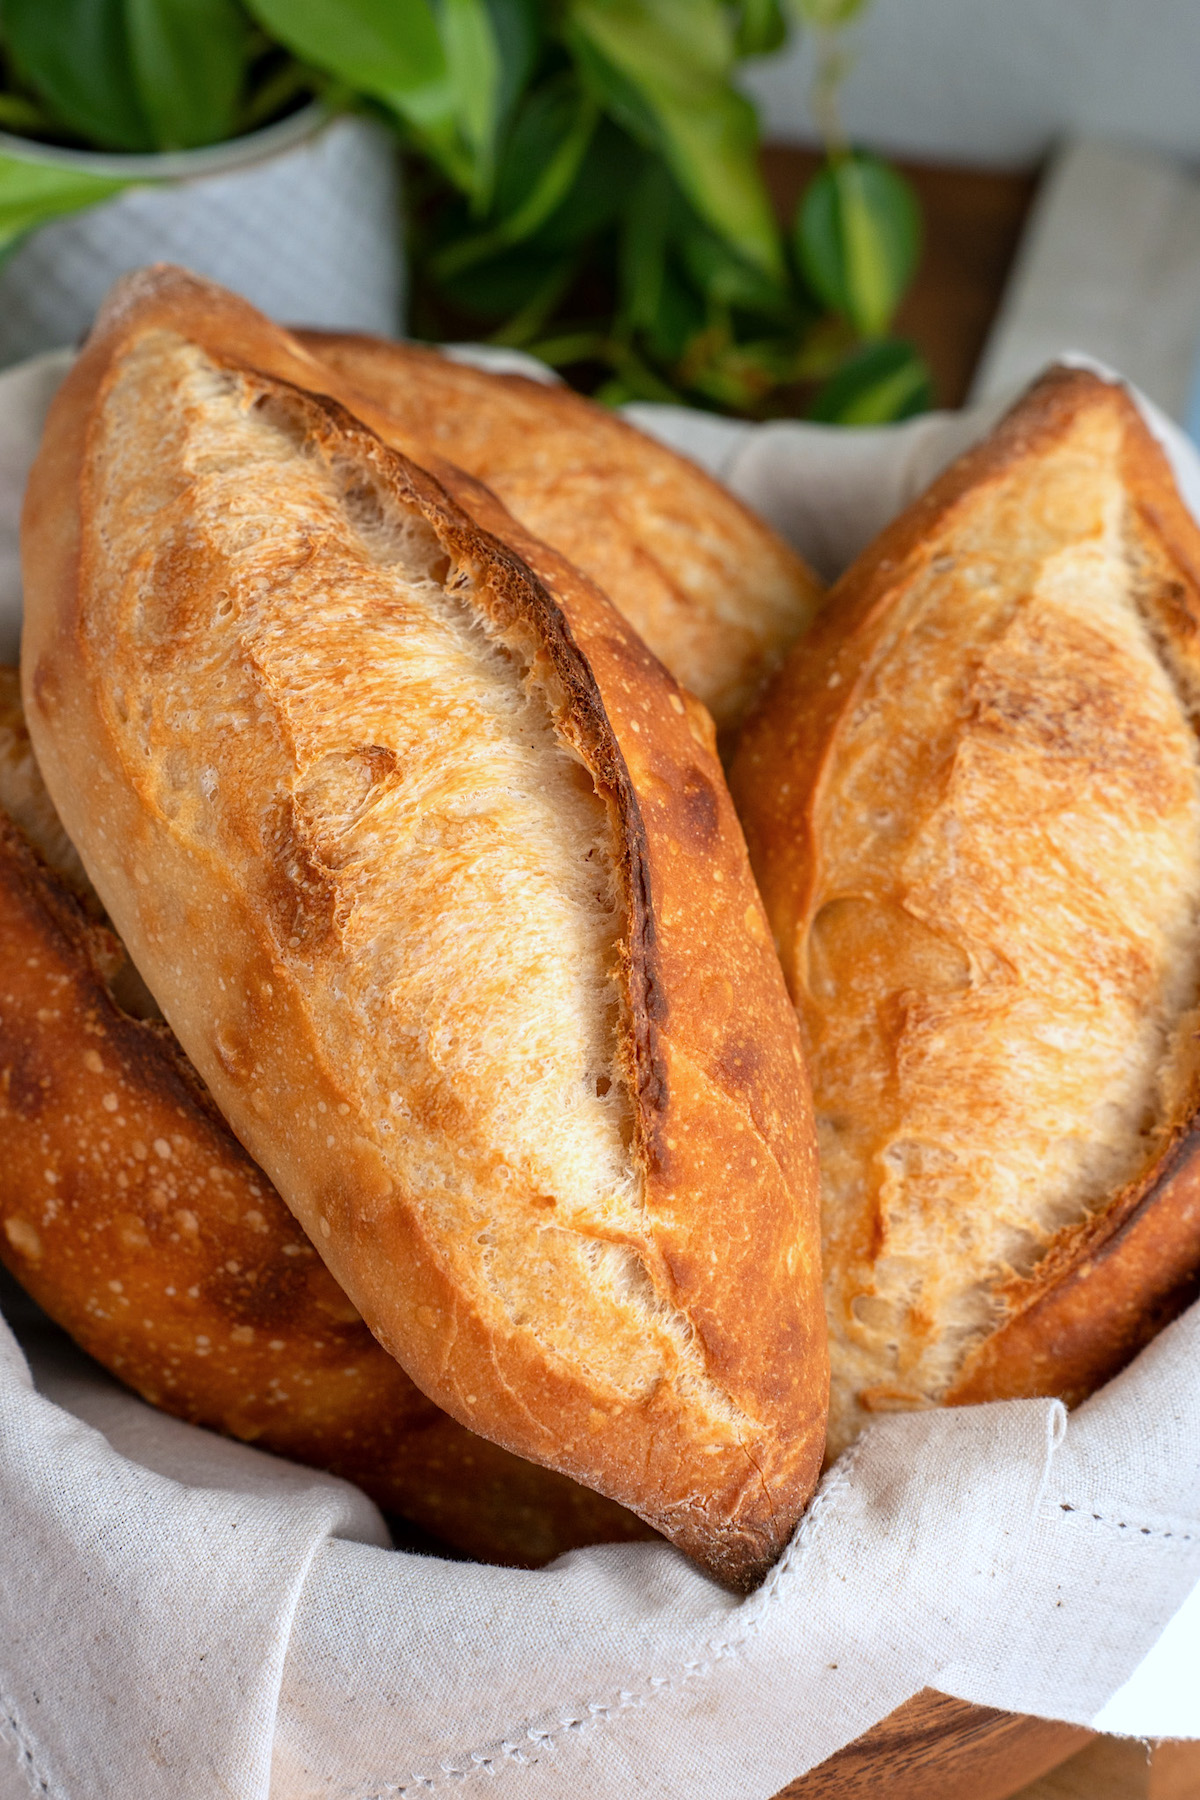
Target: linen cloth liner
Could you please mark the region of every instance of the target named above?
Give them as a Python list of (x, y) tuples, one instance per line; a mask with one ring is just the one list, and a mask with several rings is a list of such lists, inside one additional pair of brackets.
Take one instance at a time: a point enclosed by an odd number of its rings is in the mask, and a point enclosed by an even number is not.
[[(0, 1800), (37, 1792), (60, 1800), (367, 1800), (374, 1796), (494, 1793), (516, 1800), (763, 1800), (928, 1684), (967, 1700), (1147, 1736), (1200, 1737), (1200, 1305), (1163, 1333), (1126, 1372), (1069, 1418), (1056, 1401), (1029, 1401), (882, 1418), (829, 1473), (785, 1556), (759, 1593), (739, 1603), (664, 1544), (576, 1550), (542, 1572), (510, 1571), (392, 1551), (380, 1515), (354, 1488), (164, 1417), (122, 1390), (48, 1326), (0, 1327)], [(854, 433), (794, 424), (750, 426), (639, 406), (636, 419), (707, 464), (832, 574), (998, 410)], [(0, 656), (13, 655), (19, 605), (14, 534), (20, 493), (46, 403), (68, 359), (55, 355), (0, 377)], [(1154, 414), (1190, 505), (1200, 514), (1200, 460), (1175, 430)]]

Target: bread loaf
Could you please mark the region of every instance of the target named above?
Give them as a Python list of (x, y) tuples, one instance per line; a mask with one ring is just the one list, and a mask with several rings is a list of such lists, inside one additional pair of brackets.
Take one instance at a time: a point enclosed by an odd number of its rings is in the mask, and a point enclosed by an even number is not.
[(844, 576), (746, 732), (732, 776), (752, 855), (808, 1047), (821, 1144), (824, 1246), (833, 1371), (830, 1447), (835, 1454), (876, 1412), (995, 1397), (1056, 1393), (1075, 1402), (1108, 1377), (1196, 1292), (1200, 1263), (1200, 1166), (1197, 1149), (1200, 952), (1200, 534), (1177, 494), (1165, 458), (1123, 390), (1086, 373), (1058, 370), (1040, 382), (987, 442), (957, 463)]
[(180, 1417), (353, 1480), (383, 1506), (471, 1556), (494, 1562), (539, 1564), (579, 1544), (647, 1537), (647, 1527), (614, 1503), (471, 1433), (434, 1407), (372, 1337), (264, 1175), (237, 1144), (165, 1025), (133, 1017), (117, 999), (133, 986), (124, 949), (106, 926), (42, 786), (23, 727), (14, 670), (0, 669), (0, 806), (25, 816), (33, 839), (81, 891), (70, 893), (0, 812), (0, 1259), (47, 1312), (87, 1351), (148, 1401)]
[(119, 289), (55, 401), (29, 487), (23, 528), (25, 705), (36, 752), (56, 807), (131, 955), (217, 1102), (385, 1348), (459, 1422), (618, 1499), (735, 1587), (755, 1582), (785, 1543), (820, 1467), (826, 1385), (815, 1212), (815, 1158), (798, 1035), (702, 712), (680, 693), (602, 594), (546, 553), (555, 589), (335, 399), (337, 384), (304, 349), (238, 301), (177, 271), (157, 270)]
[(428, 468), (431, 455), (446, 460), (487, 484), (528, 531), (556, 549), (598, 584), (680, 683), (704, 701), (722, 731), (730, 731), (816, 611), (819, 579), (774, 532), (697, 466), (578, 394), (520, 376), (495, 374), (451, 360), (433, 349), (351, 334), (303, 332), (300, 339), (387, 414), (387, 440)]

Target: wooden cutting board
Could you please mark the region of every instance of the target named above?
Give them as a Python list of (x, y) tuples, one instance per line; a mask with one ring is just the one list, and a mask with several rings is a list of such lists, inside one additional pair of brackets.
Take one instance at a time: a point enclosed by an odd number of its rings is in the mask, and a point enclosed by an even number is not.
[(1053, 1769), (1091, 1742), (1095, 1735), (1085, 1728), (974, 1706), (927, 1688), (845, 1748), (786, 1787), (776, 1800), (1006, 1800), (1027, 1783)]
[(1163, 1741), (1150, 1744), (1127, 1738), (1100, 1737), (1055, 1769), (1021, 1790), (1012, 1800), (1200, 1800), (1200, 1741)]

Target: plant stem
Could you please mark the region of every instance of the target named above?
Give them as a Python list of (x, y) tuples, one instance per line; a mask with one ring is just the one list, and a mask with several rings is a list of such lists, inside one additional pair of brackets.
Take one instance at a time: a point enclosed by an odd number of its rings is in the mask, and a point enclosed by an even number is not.
[(811, 96), (812, 112), (830, 164), (836, 164), (849, 156), (850, 146), (841, 119), (839, 102), (840, 90), (848, 70), (849, 60), (836, 29), (814, 28), (817, 61)]

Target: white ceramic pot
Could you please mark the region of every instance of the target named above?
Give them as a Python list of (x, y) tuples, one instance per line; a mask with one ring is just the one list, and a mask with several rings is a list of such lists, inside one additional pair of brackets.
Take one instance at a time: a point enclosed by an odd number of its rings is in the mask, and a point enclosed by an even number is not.
[(359, 117), (330, 118), (315, 104), (266, 129), (227, 144), (162, 156), (124, 156), (62, 150), (0, 133), (0, 153), (141, 183), (83, 212), (47, 224), (28, 236), (0, 267), (0, 367), (49, 348), (79, 341), (111, 283), (121, 274), (154, 261), (173, 261), (227, 285), (280, 321), (397, 334), (403, 326), (404, 280), (398, 163), (395, 142), (381, 126)]

